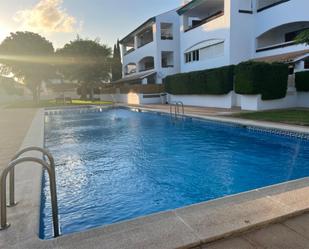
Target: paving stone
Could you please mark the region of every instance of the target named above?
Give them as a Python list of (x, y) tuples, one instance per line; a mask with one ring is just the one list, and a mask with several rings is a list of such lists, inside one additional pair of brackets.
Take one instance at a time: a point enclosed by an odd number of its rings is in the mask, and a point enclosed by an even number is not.
[(198, 235), (204, 244), (205, 243), (214, 238), (224, 235), (229, 235), (237, 231), (243, 231), (246, 229), (254, 227), (254, 224), (262, 224), (267, 221), (279, 216), (284, 216), (291, 211), (277, 203), (266, 197), (263, 197), (252, 200), (248, 200), (244, 199), (242, 203), (235, 203), (232, 201), (226, 205), (219, 205), (209, 208), (207, 203), (203, 205), (198, 205), (175, 211)]
[(243, 238), (239, 237), (240, 238), (233, 238), (215, 242), (207, 244), (203, 246), (201, 246), (201, 249), (263, 249), (263, 247), (257, 246), (252, 244), (248, 241)]
[(277, 224), (270, 226), (254, 232), (249, 233), (243, 236), (257, 245), (260, 245), (268, 249), (308, 249), (309, 245), (309, 240), (288, 228), (280, 224)]
[[(290, 219), (284, 222), (283, 224), (300, 234), (305, 237), (309, 239), (309, 214), (303, 214), (303, 215)], [(308, 246), (309, 248), (309, 245)]]

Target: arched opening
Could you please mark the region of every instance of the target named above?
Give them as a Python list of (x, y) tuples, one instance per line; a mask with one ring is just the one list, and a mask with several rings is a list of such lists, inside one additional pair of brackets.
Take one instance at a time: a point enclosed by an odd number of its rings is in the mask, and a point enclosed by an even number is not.
[(143, 59), (139, 61), (139, 72), (141, 72), (154, 69), (154, 57), (150, 56), (146, 57), (143, 58)]
[(259, 52), (265, 51), (273, 49), (286, 47), (289, 46), (295, 45), (295, 41), (294, 41), (297, 35), (301, 32), (307, 29), (309, 29), (309, 23), (308, 21), (304, 21), (302, 22), (298, 22), (288, 23), (274, 28), (270, 30), (269, 30), (258, 37), (256, 39), (256, 51)]
[(137, 72), (137, 68), (136, 63), (128, 63), (125, 67), (125, 75), (128, 75), (133, 74)]

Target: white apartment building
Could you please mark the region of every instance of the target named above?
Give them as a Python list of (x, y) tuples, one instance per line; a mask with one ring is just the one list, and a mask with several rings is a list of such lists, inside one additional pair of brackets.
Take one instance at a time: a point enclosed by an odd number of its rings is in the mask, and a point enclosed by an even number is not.
[[(260, 95), (239, 95), (232, 91), (226, 95), (169, 95), (169, 101), (181, 101), (186, 105), (229, 108), (236, 107), (246, 110), (259, 110), (294, 107), (309, 107), (309, 93), (297, 92), (294, 86), (293, 72), (309, 70), (309, 46), (294, 43), (295, 37), (304, 30), (309, 29), (309, 0), (184, 0), (182, 6), (176, 10), (170, 11), (150, 19), (121, 40), (123, 60), (123, 79), (118, 82), (161, 83), (166, 76), (174, 74), (214, 68), (250, 60), (273, 62), (277, 61), (286, 63), (290, 65), (289, 89), (285, 98), (277, 100), (263, 101)], [(139, 103), (143, 103), (142, 99)]]
[(125, 37), (120, 42), (122, 48), (123, 68), (123, 79), (119, 81), (132, 82), (140, 82), (144, 84), (151, 83), (162, 83), (163, 78), (169, 75), (177, 73), (180, 71), (180, 60), (179, 56), (180, 46), (180, 33), (179, 16), (175, 10), (173, 10), (151, 18), (144, 23)]
[(309, 28), (309, 0), (193, 0), (178, 10), (181, 21), (180, 39), (181, 67), (181, 72), (185, 72), (211, 68), (240, 63), (240, 62), (252, 59), (270, 61), (278, 61), (293, 62), (299, 58), (303, 58), (295, 62), (298, 70), (308, 66), (304, 59), (308, 56), (309, 48), (304, 45), (296, 45), (294, 39), (299, 32), (305, 29)]
[(188, 1), (184, 0), (184, 5), (177, 10), (173, 10), (151, 18), (121, 40), (123, 61), (123, 81), (140, 81), (144, 83), (162, 83), (162, 79), (168, 75), (183, 72), (187, 72), (212, 68), (233, 64), (252, 59), (263, 61), (281, 61), (291, 63), (296, 71), (309, 69), (309, 46), (295, 44), (294, 39), (298, 33), (305, 29), (309, 28), (309, 0), (196, 0)]

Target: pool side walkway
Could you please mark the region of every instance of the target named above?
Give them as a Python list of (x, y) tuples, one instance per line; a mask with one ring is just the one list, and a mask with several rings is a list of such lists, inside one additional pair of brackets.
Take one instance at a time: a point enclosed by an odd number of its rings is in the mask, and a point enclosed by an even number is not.
[(29, 128), (36, 112), (36, 109), (5, 109), (2, 107), (0, 107), (0, 171), (4, 167), (6, 167), (10, 160), (13, 155), (18, 151)]
[[(0, 233), (0, 248), (11, 249), (60, 248), (58, 249), (73, 248), (140, 249), (184, 248), (205, 249), (240, 249), (263, 248), (304, 249), (309, 248), (309, 213), (302, 213), (309, 210), (309, 178), (303, 180), (292, 182), (271, 188), (260, 189), (239, 195), (221, 199), (185, 208), (158, 214), (130, 221), (92, 230), (86, 232), (63, 236), (56, 240), (48, 241), (41, 241), (37, 239), (37, 233), (34, 219), (38, 216), (37, 209), (39, 183), (26, 182), (17, 185), (17, 196), (21, 203), (13, 210), (9, 210), (9, 221), (13, 224), (10, 229)], [(20, 110), (0, 110), (1, 148), (0, 159), (6, 164), (22, 143), (26, 145), (35, 141), (34, 132), (40, 126), (35, 126), (36, 122), (42, 124), (41, 116), (33, 116), (37, 110), (24, 109)], [(223, 233), (227, 236), (233, 235), (229, 233), (235, 227), (239, 228), (237, 236), (210, 243), (207, 239), (215, 240), (217, 234)], [(265, 221), (264, 228), (245, 233), (242, 228), (248, 227), (257, 228), (249, 225), (256, 222), (262, 225)], [(37, 175), (39, 171), (23, 171), (21, 166), (19, 171), (21, 175)], [(267, 219), (271, 219), (274, 215), (280, 218), (271, 221), (277, 224), (269, 225)], [(192, 109), (199, 114), (194, 114), (202, 117), (201, 109)], [(294, 211), (295, 217), (286, 217), (285, 215)], [(31, 207), (28, 213), (24, 213), (23, 207)], [(33, 117), (35, 117), (32, 125), (32, 129), (28, 130)], [(184, 244), (188, 245), (192, 241), (191, 247), (183, 247)], [(22, 140), (27, 134), (28, 138), (26, 142)], [(215, 113), (211, 108), (209, 112)], [(28, 197), (33, 198), (32, 203)], [(190, 112), (186, 107), (186, 113)], [(17, 182), (21, 179), (17, 176)], [(301, 211), (295, 213), (296, 209)], [(30, 192), (34, 189), (34, 193)]]

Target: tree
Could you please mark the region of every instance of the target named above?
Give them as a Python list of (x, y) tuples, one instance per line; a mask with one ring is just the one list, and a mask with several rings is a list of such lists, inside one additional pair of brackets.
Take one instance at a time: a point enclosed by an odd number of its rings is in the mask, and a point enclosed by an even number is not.
[(120, 45), (119, 40), (117, 40), (117, 44), (114, 45), (113, 55), (112, 64), (112, 81), (114, 81), (118, 80), (122, 78), (122, 65), (121, 60)]
[(54, 49), (52, 43), (48, 41), (43, 37), (38, 34), (30, 32), (17, 32), (15, 33), (11, 33), (0, 45), (0, 52), (1, 74), (5, 72), (8, 73), (13, 73), (16, 78), (25, 83), (25, 84), (31, 91), (33, 95), (33, 99), (35, 103), (39, 103), (40, 97), (41, 85), (44, 80), (48, 80), (53, 74), (53, 67), (51, 64), (52, 58), (54, 55)]
[(65, 78), (73, 81), (77, 81), (80, 85), (81, 89), (81, 96), (84, 100), (87, 97), (88, 89), (90, 89), (90, 99), (93, 99), (94, 86), (99, 83), (110, 80), (110, 69), (111, 49), (105, 45), (101, 45), (98, 40), (81, 39), (80, 37), (77, 37), (76, 40), (72, 41), (64, 46), (64, 47), (56, 51), (56, 55), (59, 61), (63, 61), (60, 66), (58, 70)]
[(300, 44), (304, 44), (309, 45), (309, 29), (307, 29), (303, 31), (296, 37), (296, 40), (295, 38), (296, 43)]

